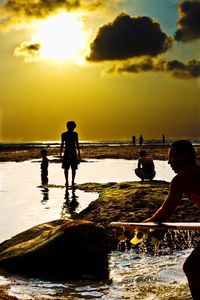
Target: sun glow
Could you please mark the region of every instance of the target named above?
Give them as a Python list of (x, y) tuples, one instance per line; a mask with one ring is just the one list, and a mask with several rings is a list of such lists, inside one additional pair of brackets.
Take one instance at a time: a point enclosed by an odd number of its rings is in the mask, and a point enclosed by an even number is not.
[(74, 59), (75, 60), (79, 59), (83, 53), (86, 46), (87, 34), (83, 30), (83, 21), (75, 15), (69, 13), (63, 12), (59, 14), (42, 21), (37, 24), (38, 31), (36, 35), (33, 40), (33, 42), (40, 43), (40, 58), (44, 58), (59, 61), (70, 60)]

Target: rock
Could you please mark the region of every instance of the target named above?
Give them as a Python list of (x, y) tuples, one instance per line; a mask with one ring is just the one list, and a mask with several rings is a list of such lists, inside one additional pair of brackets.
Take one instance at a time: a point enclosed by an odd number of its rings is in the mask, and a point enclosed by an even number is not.
[(88, 189), (86, 184), (84, 185), (79, 185), (78, 188), (82, 188), (87, 191), (99, 191), (99, 198), (96, 200), (90, 203), (88, 207), (79, 213), (77, 217), (80, 219), (85, 219), (107, 225), (111, 222), (115, 221), (134, 222), (138, 222), (142, 221), (153, 214), (160, 206), (164, 200), (168, 192), (169, 184), (163, 181), (154, 181), (148, 182), (129, 182), (113, 183), (109, 185), (96, 186), (96, 190), (94, 184), (88, 184)]
[[(77, 187), (86, 191), (99, 192), (99, 198), (89, 204), (89, 206), (77, 215), (77, 219), (84, 219), (103, 224), (105, 226), (114, 221), (133, 222), (141, 222), (154, 214), (164, 201), (169, 191), (169, 182), (153, 180), (149, 182), (127, 182), (104, 184), (86, 184), (80, 185)], [(181, 204), (171, 216), (168, 221), (171, 222), (197, 222), (200, 217), (200, 211), (194, 203), (183, 197)]]
[(104, 227), (89, 221), (79, 220), (58, 220), (38, 225), (17, 235), (6, 241), (0, 244), (0, 268), (19, 274), (24, 274), (29, 276), (51, 280), (59, 280), (100, 279), (107, 279), (109, 275), (108, 268), (108, 251), (106, 233)]

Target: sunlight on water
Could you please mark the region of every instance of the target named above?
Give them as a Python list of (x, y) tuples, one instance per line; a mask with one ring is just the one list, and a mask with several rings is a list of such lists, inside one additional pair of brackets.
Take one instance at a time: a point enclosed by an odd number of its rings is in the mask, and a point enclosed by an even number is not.
[[(1, 163), (1, 172), (0, 201), (1, 206), (0, 219), (0, 242), (22, 231), (40, 223), (51, 221), (56, 219), (69, 217), (74, 211), (78, 212), (87, 207), (90, 202), (98, 198), (98, 193), (87, 193), (77, 189), (74, 194), (70, 189), (67, 195), (64, 186), (52, 186), (48, 188), (39, 187), (40, 183), (40, 163), (32, 163), (29, 161), (17, 163), (9, 162)], [(59, 184), (63, 181), (63, 173), (60, 167), (56, 164), (52, 164), (48, 170), (54, 174), (56, 180), (58, 180), (57, 173), (60, 173), (61, 178)]]
[[(60, 163), (50, 163), (49, 168), (49, 180), (50, 188), (37, 187), (40, 185), (40, 160), (36, 160), (32, 162), (28, 161), (15, 163), (16, 162), (8, 162), (0, 163), (1, 167), (0, 204), (1, 204), (0, 223), (0, 242), (32, 226), (45, 222), (60, 218), (68, 218), (74, 211), (79, 212), (86, 207), (92, 201), (98, 198), (98, 193), (87, 193), (77, 189), (74, 194), (69, 189), (69, 195), (67, 195), (64, 186), (64, 175)], [(91, 160), (80, 164), (76, 180), (77, 183), (94, 182), (102, 183), (109, 182), (118, 182), (139, 180), (136, 176), (134, 172), (137, 162), (120, 159), (107, 159), (103, 160)], [(169, 180), (174, 176), (166, 161), (155, 161), (157, 174), (155, 179), (164, 180)]]
[[(135, 181), (140, 181), (140, 179), (136, 176), (134, 171), (137, 166), (137, 162), (135, 159), (134, 161), (121, 159), (108, 159), (100, 160), (92, 159), (87, 161), (89, 162), (80, 164), (79, 170), (77, 174), (77, 183), (92, 182), (97, 182), (101, 183), (112, 182)], [(155, 163), (156, 173), (155, 180), (164, 180), (170, 182), (174, 175), (175, 175), (166, 161), (157, 161), (156, 159)]]
[[(174, 253), (169, 256), (168, 255), (162, 256), (149, 256), (138, 253), (135, 249), (134, 251), (122, 252), (114, 252), (111, 258), (111, 265), (114, 264), (111, 273), (115, 285), (119, 285), (121, 288), (117, 292), (118, 299), (166, 299), (190, 299), (186, 279), (183, 275), (182, 269), (182, 265), (186, 255), (187, 251), (184, 252)], [(185, 298), (182, 298), (184, 294)]]

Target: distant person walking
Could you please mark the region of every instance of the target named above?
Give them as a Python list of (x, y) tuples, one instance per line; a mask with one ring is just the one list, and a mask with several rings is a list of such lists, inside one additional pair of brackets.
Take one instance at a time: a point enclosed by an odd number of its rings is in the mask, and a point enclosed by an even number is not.
[(132, 144), (135, 145), (136, 145), (136, 136), (134, 134), (132, 137)]
[(162, 144), (165, 145), (165, 136), (166, 135), (162, 134)]
[(152, 158), (148, 156), (146, 151), (143, 150), (139, 152), (138, 166), (137, 167), (135, 170), (135, 173), (142, 181), (147, 180), (151, 180), (155, 177), (156, 171), (155, 173), (155, 168), (154, 163)]
[(139, 138), (139, 145), (142, 146), (143, 145), (144, 139), (142, 135), (140, 135)]
[(41, 149), (41, 151), (42, 161), (40, 166), (41, 170), (41, 181), (42, 185), (44, 185), (48, 184), (48, 169), (49, 161), (47, 157), (47, 150), (45, 149)]
[[(62, 133), (61, 135), (61, 139), (60, 156), (62, 159), (62, 168), (64, 169), (64, 173), (66, 182), (66, 187), (67, 189), (69, 184), (68, 179), (68, 172), (70, 167), (71, 167), (72, 173), (72, 189), (76, 188), (75, 187), (75, 181), (76, 171), (78, 167), (78, 165), (80, 161), (80, 151), (78, 137), (78, 133), (73, 131), (76, 127), (76, 123), (73, 121), (69, 121), (66, 123), (67, 131)], [(62, 158), (62, 154), (64, 148), (64, 155)]]

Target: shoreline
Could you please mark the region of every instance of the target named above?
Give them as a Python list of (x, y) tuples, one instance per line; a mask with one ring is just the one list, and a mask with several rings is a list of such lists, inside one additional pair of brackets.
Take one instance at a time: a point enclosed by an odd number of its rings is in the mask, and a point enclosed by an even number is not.
[[(119, 145), (111, 146), (103, 144), (99, 146), (95, 145), (80, 146), (81, 156), (82, 160), (93, 159), (104, 159), (108, 158), (133, 160), (138, 159), (138, 154), (141, 149), (147, 151), (148, 155), (149, 155), (155, 160), (167, 160), (168, 154), (169, 145), (144, 145), (140, 147), (139, 145)], [(0, 148), (0, 162), (9, 162), (7, 161), (19, 162), (28, 160), (37, 159), (41, 158), (40, 151), (42, 148), (41, 146), (31, 147), (10, 147), (6, 147)], [(60, 160), (59, 155), (60, 147), (50, 147), (46, 147), (48, 152), (48, 156), (53, 156), (57, 159), (51, 162), (59, 162)], [(194, 146), (196, 151), (197, 159), (200, 160), (200, 145)]]

